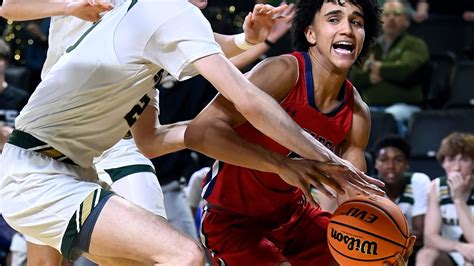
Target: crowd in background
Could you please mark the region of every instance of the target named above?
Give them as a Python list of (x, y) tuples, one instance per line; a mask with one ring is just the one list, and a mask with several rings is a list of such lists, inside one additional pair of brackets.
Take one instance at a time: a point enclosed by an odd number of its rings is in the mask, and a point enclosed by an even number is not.
[[(385, 182), (387, 196), (399, 205), (405, 213), (413, 233), (418, 237), (413, 259), (418, 255), (417, 265), (438, 265), (467, 265), (474, 260), (474, 238), (472, 227), (474, 218), (474, 134), (474, 2), (470, 0), (460, 0), (452, 3), (442, 0), (412, 0), (405, 2), (379, 0), (384, 9), (382, 13), (383, 33), (365, 61), (351, 70), (350, 79), (371, 109), (373, 130), (367, 152), (369, 174), (376, 176)], [(0, 41), (0, 150), (14, 126), (14, 120), (41, 79), (40, 75), (48, 46), (48, 19), (24, 22), (14, 22), (1, 19), (0, 27), (3, 37)], [(198, 237), (194, 218), (199, 209), (199, 196), (200, 181), (213, 160), (190, 150), (185, 150), (152, 160), (165, 195), (166, 208), (183, 210), (176, 205), (184, 206), (185, 213), (179, 212), (167, 216), (171, 222), (194, 237)], [(199, 76), (181, 83), (169, 77), (159, 87), (160, 93), (161, 123), (165, 124), (192, 119), (206, 106), (217, 92), (205, 79)], [(209, 6), (203, 11), (216, 32), (227, 34), (240, 33), (245, 16), (253, 7), (255, 2), (279, 5), (281, 1), (210, 1)], [(287, 27), (266, 43), (254, 64), (267, 57), (292, 51)], [(0, 222), (0, 264), (10, 250), (14, 232), (7, 229), (7, 224)], [(420, 137), (415, 134), (420, 120), (426, 116), (431, 117), (429, 129), (425, 127), (426, 147), (419, 152)], [(392, 128), (376, 129), (378, 123), (385, 123), (392, 121)], [(242, 72), (250, 69), (252, 65), (241, 65)], [(382, 119), (375, 119), (383, 112)], [(184, 189), (189, 182), (190, 188)]]

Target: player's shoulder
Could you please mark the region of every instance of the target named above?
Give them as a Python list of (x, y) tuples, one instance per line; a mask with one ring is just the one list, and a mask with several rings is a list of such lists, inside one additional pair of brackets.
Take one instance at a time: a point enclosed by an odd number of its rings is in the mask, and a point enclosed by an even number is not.
[(251, 76), (258, 73), (258, 75), (264, 74), (266, 76), (272, 77), (276, 79), (282, 80), (286, 80), (291, 79), (296, 80), (298, 76), (298, 64), (297, 59), (290, 55), (281, 55), (279, 56), (271, 57), (266, 59), (262, 61), (253, 68), (249, 74)]
[(411, 176), (411, 183), (417, 185), (423, 185), (421, 184), (428, 185), (430, 182), (431, 184), (431, 181), (428, 175), (425, 174), (420, 172), (414, 172)]

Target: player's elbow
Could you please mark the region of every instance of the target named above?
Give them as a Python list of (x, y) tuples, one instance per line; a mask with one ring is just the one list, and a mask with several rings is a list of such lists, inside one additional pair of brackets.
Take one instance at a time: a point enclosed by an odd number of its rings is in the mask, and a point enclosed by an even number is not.
[(4, 1), (0, 9), (0, 15), (5, 18), (9, 20), (20, 20), (18, 16), (18, 12), (19, 10), (18, 6), (14, 6), (16, 5), (9, 2), (12, 2), (10, 1), (6, 0), (8, 1)]
[(204, 139), (205, 129), (201, 126), (200, 125), (193, 122), (191, 122), (188, 126), (185, 132), (184, 137), (184, 141), (185, 147), (194, 150), (198, 151), (202, 150)]
[(428, 248), (436, 248), (435, 242), (436, 242), (435, 238), (437, 238), (433, 234), (428, 232), (424, 232), (423, 236), (423, 240), (424, 246), (426, 246)]
[(157, 151), (153, 149), (150, 145), (145, 144), (145, 142), (141, 141), (136, 141), (136, 145), (140, 152), (141, 153), (147, 158), (150, 159), (157, 157)]

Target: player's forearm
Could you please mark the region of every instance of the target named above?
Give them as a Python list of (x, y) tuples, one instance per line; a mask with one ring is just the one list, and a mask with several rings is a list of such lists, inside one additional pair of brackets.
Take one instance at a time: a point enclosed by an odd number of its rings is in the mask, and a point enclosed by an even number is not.
[(212, 120), (212, 123), (204, 121), (204, 123), (198, 116), (188, 127), (185, 134), (185, 141), (186, 147), (205, 154), (210, 157), (215, 158), (221, 161), (231, 164), (260, 171), (278, 173), (278, 169), (281, 165), (282, 161), (286, 159), (284, 156), (265, 149), (258, 145), (249, 142), (241, 138), (229, 124), (219, 119)]
[(263, 54), (268, 51), (269, 47), (266, 43), (261, 43), (254, 46), (248, 50), (237, 55), (229, 59), (238, 69), (242, 69), (250, 65), (258, 59)]
[(184, 139), (184, 135), (187, 127), (190, 121), (185, 121), (167, 125), (161, 125), (155, 129), (154, 134), (152, 138), (148, 140), (136, 140), (138, 146), (140, 150), (145, 156), (149, 158), (153, 158), (181, 150), (185, 148)]
[(12, 20), (30, 20), (43, 18), (52, 16), (65, 15), (66, 1), (64, 0), (4, 0), (2, 7), (2, 15), (6, 18)]
[(464, 236), (468, 242), (469, 243), (474, 243), (474, 230), (472, 230), (472, 228), (474, 224), (474, 222), (470, 215), (470, 211), (468, 205), (464, 201), (459, 199), (455, 199), (454, 201), (460, 225), (462, 229)]
[(226, 57), (229, 58), (233, 57), (245, 51), (245, 50), (239, 48), (236, 44), (234, 39), (236, 35), (224, 35), (216, 33), (214, 33), (214, 37), (216, 41), (221, 47)]
[(267, 94), (259, 90), (254, 90), (248, 96), (246, 101), (236, 105), (236, 107), (243, 116), (257, 129), (277, 142), (305, 158), (321, 161), (335, 161), (339, 159), (328, 149), (295, 123), (274, 99)]
[(219, 55), (213, 55), (195, 62), (194, 64), (201, 74), (207, 79), (228, 99), (233, 102), (237, 110), (257, 129), (283, 146), (297, 153), (304, 158), (322, 161), (338, 161), (338, 157), (301, 128), (291, 119), (274, 99), (256, 87), (246, 79), (243, 76), (235, 67), (225, 60)]
[(426, 234), (425, 232), (424, 237), (424, 243), (427, 247), (442, 251), (449, 252), (455, 251), (455, 246), (457, 245), (458, 241), (451, 240), (444, 238), (438, 234), (436, 233), (430, 234)]

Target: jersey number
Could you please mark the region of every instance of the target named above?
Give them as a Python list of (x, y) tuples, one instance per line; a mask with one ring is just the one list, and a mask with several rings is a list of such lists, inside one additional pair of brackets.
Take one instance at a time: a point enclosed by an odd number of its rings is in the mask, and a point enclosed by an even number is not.
[(134, 126), (133, 125), (138, 119), (143, 112), (150, 101), (150, 98), (147, 96), (149, 95), (144, 95), (140, 100), (131, 110), (124, 118), (127, 122), (130, 128), (131, 127)]

